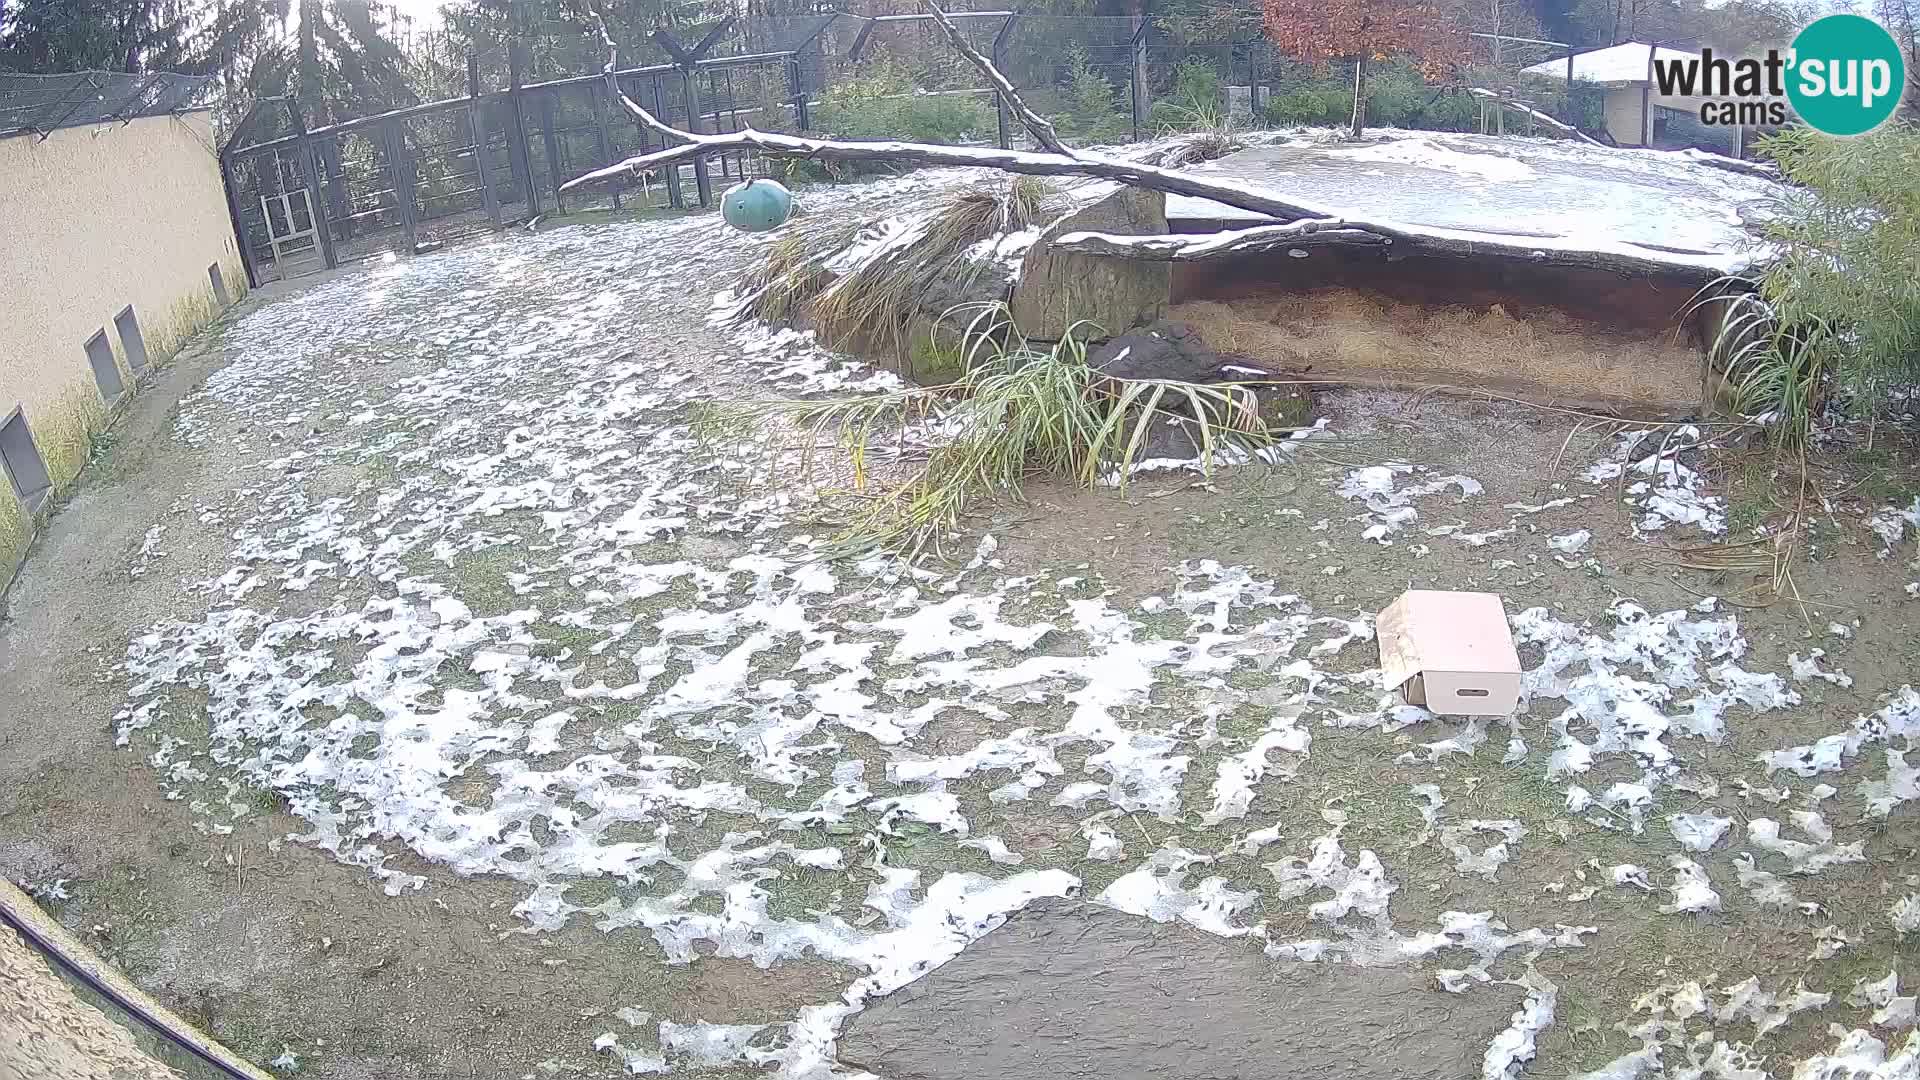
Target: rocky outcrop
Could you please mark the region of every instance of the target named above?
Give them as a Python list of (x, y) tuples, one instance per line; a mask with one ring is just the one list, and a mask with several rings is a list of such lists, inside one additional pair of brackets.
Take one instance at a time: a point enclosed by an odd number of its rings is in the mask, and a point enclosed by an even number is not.
[(1014, 322), (1029, 339), (1058, 340), (1077, 322), (1089, 322), (1100, 328), (1092, 337), (1113, 336), (1163, 317), (1170, 301), (1171, 271), (1169, 264), (1085, 256), (1052, 250), (1049, 242), (1066, 233), (1092, 231), (1136, 235), (1166, 233), (1165, 196), (1158, 192), (1124, 187), (1050, 224), (1027, 252), (1009, 301)]
[[(1092, 348), (1088, 355), (1089, 365), (1117, 379), (1163, 379), (1194, 383), (1247, 383), (1258, 401), (1261, 418), (1271, 427), (1283, 429), (1304, 426), (1311, 421), (1312, 397), (1307, 386), (1279, 383), (1261, 386), (1264, 381), (1292, 378), (1298, 373), (1276, 371), (1237, 357), (1223, 356), (1210, 347), (1196, 328), (1182, 321), (1163, 319), (1104, 341)], [(1168, 452), (1192, 444), (1176, 431), (1165, 435), (1172, 442)]]

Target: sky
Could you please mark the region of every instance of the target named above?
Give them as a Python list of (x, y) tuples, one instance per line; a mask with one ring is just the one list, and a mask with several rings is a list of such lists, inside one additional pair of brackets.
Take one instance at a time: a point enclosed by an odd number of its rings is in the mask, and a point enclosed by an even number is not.
[(416, 31), (440, 26), (439, 8), (449, 0), (386, 0), (399, 14), (411, 18)]

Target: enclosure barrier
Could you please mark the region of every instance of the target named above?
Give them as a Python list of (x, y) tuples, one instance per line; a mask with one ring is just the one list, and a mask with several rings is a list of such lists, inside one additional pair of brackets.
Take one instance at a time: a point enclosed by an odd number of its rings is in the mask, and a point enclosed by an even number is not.
[[(282, 97), (260, 100), (238, 122), (219, 154), (231, 217), (252, 283), (340, 265), (391, 251), (418, 252), (452, 239), (587, 207), (622, 208), (624, 199), (662, 197), (665, 209), (712, 205), (715, 168), (722, 184), (766, 174), (770, 165), (744, 149), (697, 155), (639, 178), (641, 192), (564, 193), (559, 189), (574, 176), (668, 147), (662, 136), (627, 113), (621, 95), (690, 133), (726, 134), (748, 127), (789, 132), (816, 130), (821, 102), (888, 48), (913, 63), (916, 75), (950, 61), (928, 86), (930, 95), (991, 95), (994, 104), (968, 138), (1011, 149), (1021, 134), (1006, 101), (955, 56), (929, 14), (727, 17), (693, 29), (654, 31), (639, 47), (667, 62), (527, 82), (521, 38), (508, 41), (505, 88), (484, 89), (476, 57), (467, 57), (466, 95), (311, 127), (296, 102)], [(1009, 79), (1046, 111), (1071, 112), (1078, 91), (1090, 83), (1114, 110), (1095, 131), (1074, 132), (1085, 143), (1136, 141), (1174, 124), (1259, 124), (1272, 97), (1300, 72), (1262, 39), (1198, 44), (1145, 17), (1049, 15), (990, 9), (949, 14)], [(1211, 72), (1221, 96), (1210, 118), (1178, 116), (1183, 72), (1196, 63)], [(1504, 87), (1475, 104), (1481, 129), (1503, 128), (1506, 115), (1546, 116)], [(1555, 47), (1558, 43), (1483, 34), (1510, 51)], [(1168, 94), (1167, 111), (1155, 106), (1155, 94)]]
[(130, 1033), (142, 1050), (195, 1080), (272, 1080), (270, 1075), (231, 1052), (142, 991), (117, 970), (100, 960), (87, 946), (48, 915), (22, 890), (0, 877), (0, 923), (16, 932), (32, 951), (43, 957), (81, 996)]

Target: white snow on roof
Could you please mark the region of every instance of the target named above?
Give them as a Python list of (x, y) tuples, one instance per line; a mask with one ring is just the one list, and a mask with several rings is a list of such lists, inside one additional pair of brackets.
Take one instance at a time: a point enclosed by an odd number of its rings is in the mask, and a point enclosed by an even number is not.
[[(1606, 84), (1650, 82), (1650, 51), (1661, 60), (1698, 59), (1697, 54), (1638, 42), (1630, 42), (1575, 55), (1572, 76), (1578, 81)], [(1537, 64), (1523, 69), (1523, 73), (1566, 79), (1568, 62), (1563, 58)]]
[[(1765, 244), (1748, 223), (1764, 219), (1785, 192), (1778, 182), (1705, 164), (1705, 155), (1584, 145), (1564, 140), (1385, 129), (1370, 132), (1368, 144), (1329, 142), (1304, 134), (1287, 143), (1255, 146), (1194, 168), (1214, 179), (1274, 193), (1326, 216), (1364, 218), (1458, 239), (1480, 234), (1533, 245), (1543, 251), (1652, 251), (1720, 273), (1738, 272), (1766, 254)], [(1169, 195), (1165, 203), (1168, 220), (1263, 224), (1264, 216), (1191, 196)]]

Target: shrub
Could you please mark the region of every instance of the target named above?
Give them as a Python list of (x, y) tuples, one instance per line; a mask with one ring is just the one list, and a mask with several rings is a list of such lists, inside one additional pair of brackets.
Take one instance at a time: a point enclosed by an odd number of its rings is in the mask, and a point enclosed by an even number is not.
[[(1418, 71), (1403, 60), (1371, 66), (1368, 78), (1368, 125), (1428, 130), (1469, 131), (1478, 130), (1478, 107), (1472, 96), (1456, 90), (1443, 90), (1428, 83)], [(1272, 126), (1337, 126), (1350, 122), (1353, 96), (1351, 74), (1342, 75), (1335, 70), (1293, 78), (1290, 90), (1272, 95), (1264, 109), (1265, 120)]]
[(1266, 103), (1264, 112), (1268, 124), (1277, 127), (1312, 126), (1333, 126), (1349, 119), (1351, 114), (1351, 90), (1328, 86), (1305, 86), (1274, 94)]
[(1794, 446), (1806, 438), (1824, 385), (1868, 395), (1891, 383), (1911, 383), (1920, 372), (1920, 130), (1898, 122), (1865, 136), (1838, 139), (1795, 127), (1759, 141), (1760, 152), (1775, 159), (1797, 188), (1786, 197), (1767, 228), (1781, 255), (1758, 282), (1764, 309), (1746, 305), (1724, 327), (1716, 348), (1743, 413), (1778, 410), (1783, 445)]
[[(1036, 474), (1089, 486), (1104, 482), (1123, 484), (1153, 430), (1172, 423), (1184, 427), (1198, 448), (1202, 472), (1210, 472), (1217, 450), (1256, 448), (1273, 440), (1249, 390), (1233, 385), (1203, 385), (1167, 380), (1110, 378), (1088, 364), (1085, 344), (1077, 333), (1050, 345), (1029, 344), (1017, 335), (1002, 306), (975, 317), (964, 337), (964, 371), (953, 384), (848, 398), (754, 402), (712, 407), (703, 421), (719, 431), (776, 420), (775, 430), (797, 432), (800, 445), (843, 456), (856, 484), (856, 510), (827, 553), (846, 557), (883, 549), (912, 557), (956, 531), (963, 515), (987, 499), (1019, 496), (1025, 481)], [(884, 461), (904, 430), (935, 428), (942, 436), (929, 452), (908, 456), (904, 469), (872, 476), (869, 463)]]
[(1149, 122), (1155, 129), (1174, 130), (1218, 129), (1225, 125), (1226, 109), (1223, 84), (1217, 71), (1206, 60), (1190, 57), (1181, 62), (1175, 69), (1173, 84), (1167, 96), (1155, 101), (1149, 113)]
[(1117, 106), (1116, 91), (1113, 84), (1090, 66), (1085, 51), (1077, 47), (1069, 51), (1066, 92), (1060, 124), (1076, 138), (1096, 142), (1112, 142), (1124, 137), (1131, 129), (1130, 121)]
[(909, 73), (889, 61), (874, 65), (859, 77), (844, 81), (828, 90), (813, 115), (818, 127), (829, 134), (846, 139), (886, 140), (893, 139), (950, 144), (981, 138), (994, 129), (994, 112), (981, 96), (962, 94), (928, 94), (917, 91)]

